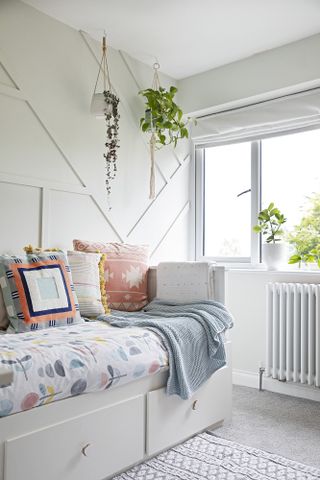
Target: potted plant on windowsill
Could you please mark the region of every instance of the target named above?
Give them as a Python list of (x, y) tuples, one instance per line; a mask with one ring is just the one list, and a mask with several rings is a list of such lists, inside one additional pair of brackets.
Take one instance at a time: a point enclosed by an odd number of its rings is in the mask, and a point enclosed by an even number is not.
[(274, 203), (270, 203), (268, 207), (260, 212), (258, 216), (258, 224), (252, 228), (257, 233), (261, 233), (265, 240), (265, 242), (262, 246), (262, 260), (267, 266), (268, 270), (277, 270), (281, 264), (285, 263), (286, 246), (284, 243), (280, 243), (284, 234), (283, 226), (286, 221), (286, 219), (282, 213), (274, 205)]

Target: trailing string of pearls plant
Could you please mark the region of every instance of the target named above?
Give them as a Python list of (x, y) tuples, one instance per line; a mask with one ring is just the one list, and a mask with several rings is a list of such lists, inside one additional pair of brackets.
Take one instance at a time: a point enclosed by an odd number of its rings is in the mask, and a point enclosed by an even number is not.
[(109, 196), (111, 192), (111, 187), (110, 182), (116, 177), (117, 169), (117, 151), (120, 146), (118, 134), (119, 134), (119, 122), (120, 116), (118, 110), (119, 98), (109, 90), (107, 92), (105, 89), (103, 93), (106, 106), (104, 115), (105, 115), (107, 139), (106, 144), (105, 142), (106, 151), (103, 155), (106, 162), (106, 177), (105, 181), (107, 193)]
[[(107, 139), (105, 144), (106, 150), (103, 156), (105, 160), (106, 177), (105, 180), (107, 195), (109, 196), (111, 192), (111, 182), (115, 179), (117, 171), (117, 152), (120, 146), (119, 137), (119, 123), (120, 117), (118, 109), (119, 103), (119, 99), (113, 90), (110, 79), (109, 68), (107, 58), (107, 52), (106, 37), (104, 34), (102, 41), (102, 57), (99, 65), (99, 69), (91, 105), (91, 112), (98, 116), (104, 116), (106, 125), (106, 135)], [(103, 93), (97, 93), (97, 89), (100, 75), (102, 75), (103, 83)]]

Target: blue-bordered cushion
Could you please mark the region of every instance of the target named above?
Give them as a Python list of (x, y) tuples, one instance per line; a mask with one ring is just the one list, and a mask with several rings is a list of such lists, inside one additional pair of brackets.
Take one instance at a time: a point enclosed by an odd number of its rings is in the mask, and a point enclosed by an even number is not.
[(17, 333), (21, 332), (65, 325), (70, 325), (83, 322), (80, 315), (78, 301), (75, 293), (68, 262), (63, 252), (29, 254), (24, 256), (0, 256), (0, 284), (10, 323)]

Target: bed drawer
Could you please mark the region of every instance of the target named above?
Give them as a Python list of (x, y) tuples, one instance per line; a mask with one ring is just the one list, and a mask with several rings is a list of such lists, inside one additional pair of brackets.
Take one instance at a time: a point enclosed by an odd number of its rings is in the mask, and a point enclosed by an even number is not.
[(138, 396), (121, 403), (97, 410), (92, 412), (26, 435), (7, 440), (5, 446), (5, 473), (4, 480), (44, 480), (100, 480), (142, 459), (144, 454), (145, 436), (144, 421), (145, 411), (144, 396)]
[(147, 454), (151, 455), (179, 442), (206, 428), (231, 416), (231, 392), (232, 388), (231, 367), (224, 367), (213, 375), (195, 394), (191, 399), (186, 400), (182, 400), (177, 396), (167, 396), (165, 392), (165, 388), (148, 393), (147, 434)]

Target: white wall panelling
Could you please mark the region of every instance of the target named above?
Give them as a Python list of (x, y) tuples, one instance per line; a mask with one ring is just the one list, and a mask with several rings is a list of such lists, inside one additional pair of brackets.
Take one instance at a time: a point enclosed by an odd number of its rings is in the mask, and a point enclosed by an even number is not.
[(0, 89), (3, 88), (7, 88), (9, 87), (8, 91), (13, 90), (17, 90), (17, 86), (14, 81), (11, 77), (9, 73), (8, 73), (3, 65), (0, 65)]
[[(8, 86), (4, 84), (0, 83), (0, 93), (7, 96), (24, 100), (23, 94), (17, 89), (11, 86)], [(0, 80), (0, 82), (4, 81), (6, 80)], [(1, 63), (0, 66), (1, 67), (2, 67)]]
[[(85, 33), (77, 31), (16, 0), (3, 0), (0, 5), (0, 187), (1, 220), (6, 223), (7, 234), (0, 239), (0, 251), (20, 251), (26, 243), (69, 248), (74, 237), (100, 240), (141, 242), (151, 244), (152, 263), (172, 257), (176, 251), (185, 259), (188, 251), (188, 237), (185, 233), (189, 207), (189, 146), (187, 142), (174, 152), (169, 148), (157, 152), (157, 196), (152, 202), (148, 198), (150, 160), (147, 136), (139, 131), (139, 119), (143, 112), (143, 100), (137, 96), (137, 91), (151, 85), (153, 72), (151, 68), (136, 61), (124, 53), (109, 49), (109, 61), (113, 86), (120, 98), (120, 147), (117, 178), (113, 183), (109, 210), (105, 192), (103, 151), (105, 139), (105, 123), (90, 115), (90, 101), (98, 68), (97, 63), (100, 56), (100, 45)], [(174, 80), (161, 75), (162, 85), (174, 84)]]
[[(1, 232), (1, 248), (2, 252), (9, 252), (20, 251), (26, 243), (30, 243), (36, 245), (40, 243), (41, 239), (41, 189), (33, 186), (10, 183), (0, 183), (0, 193), (1, 197), (0, 206), (0, 218), (2, 219)], [(23, 237), (29, 240), (22, 240), (21, 229), (22, 221), (24, 225), (24, 232)], [(26, 205), (34, 206), (26, 211)], [(6, 200), (4, 199), (10, 199), (10, 207)]]

